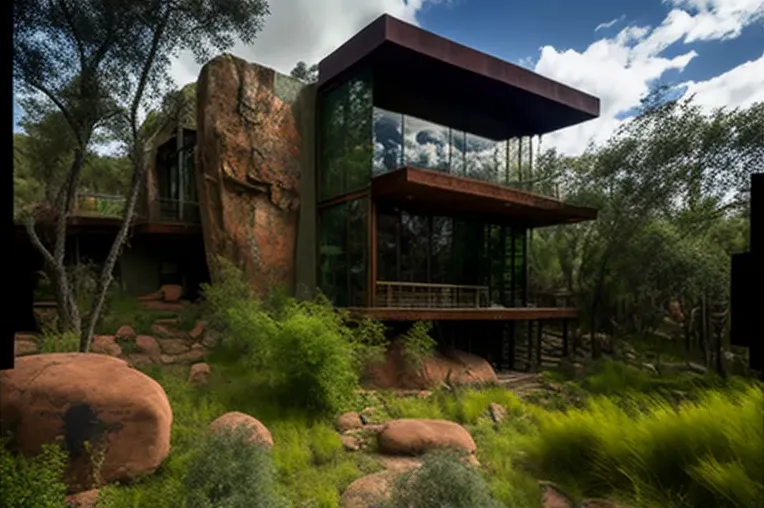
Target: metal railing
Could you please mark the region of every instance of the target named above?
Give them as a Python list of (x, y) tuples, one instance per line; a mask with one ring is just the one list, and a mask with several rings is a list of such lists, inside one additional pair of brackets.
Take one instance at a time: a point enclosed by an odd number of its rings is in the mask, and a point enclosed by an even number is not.
[[(136, 216), (136, 222), (178, 222), (196, 224), (200, 222), (199, 211), (199, 202), (193, 201), (161, 198), (157, 198), (148, 202), (147, 206), (137, 205)], [(76, 207), (76, 214), (80, 216), (91, 216), (113, 218), (122, 218), (125, 202), (125, 196), (120, 196), (91, 193), (82, 193), (77, 196)]]
[(489, 306), (489, 291), (487, 286), (437, 284), (404, 282), (376, 281), (376, 306), (392, 308), (477, 308)]

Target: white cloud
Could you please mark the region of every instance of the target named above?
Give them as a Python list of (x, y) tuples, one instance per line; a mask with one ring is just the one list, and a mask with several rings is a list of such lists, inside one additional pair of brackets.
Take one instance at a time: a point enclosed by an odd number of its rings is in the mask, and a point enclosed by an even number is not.
[(623, 14), (619, 17), (613, 19), (607, 22), (599, 23), (594, 30), (595, 32), (600, 30), (603, 29), (609, 28), (625, 19), (625, 14)]
[[(300, 59), (310, 64), (317, 63), (357, 32), (379, 16), (385, 13), (408, 22), (417, 23), (417, 14), (428, 4), (434, 4), (440, 0), (322, 0), (319, 7), (315, 0), (278, 0), (270, 2), (270, 15), (256, 41), (251, 45), (237, 44), (230, 52), (246, 60), (273, 68), (287, 74)], [(183, 54), (173, 63), (171, 73), (179, 86), (196, 81), (200, 68), (190, 54)]]
[[(604, 142), (622, 122), (618, 117), (640, 104), (639, 100), (649, 89), (649, 85), (663, 76), (666, 71), (673, 69), (681, 71), (698, 55), (695, 51), (688, 51), (672, 58), (661, 56), (665, 49), (676, 43), (688, 43), (700, 40), (720, 40), (738, 37), (745, 27), (762, 19), (764, 12), (764, 0), (663, 0), (672, 7), (661, 24), (656, 27), (640, 26), (628, 26), (611, 38), (603, 38), (593, 43), (584, 51), (560, 50), (551, 46), (543, 46), (535, 71), (599, 97), (601, 101), (601, 117), (595, 120), (547, 135), (544, 140), (544, 145), (572, 155), (582, 152), (590, 142)], [(701, 83), (687, 82), (688, 91), (698, 93), (698, 102), (709, 107), (724, 105), (747, 105), (761, 99), (764, 92), (764, 65), (760, 59), (742, 65), (724, 74)]]

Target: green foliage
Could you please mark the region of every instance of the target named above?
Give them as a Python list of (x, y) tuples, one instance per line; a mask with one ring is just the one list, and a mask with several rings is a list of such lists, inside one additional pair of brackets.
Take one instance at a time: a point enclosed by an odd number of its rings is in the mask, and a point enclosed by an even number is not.
[(6, 447), (7, 442), (0, 442), (0, 505), (7, 508), (65, 508), (66, 485), (61, 481), (68, 461), (66, 455), (60, 447), (53, 445), (44, 445), (41, 454), (31, 459), (12, 454)]
[(204, 286), (204, 308), (210, 325), (222, 334), (222, 346), (233, 356), (244, 357), (252, 366), (267, 374), (274, 389), (294, 406), (310, 408), (318, 412), (333, 413), (352, 406), (359, 381), (359, 374), (366, 362), (379, 356), (384, 338), (382, 326), (367, 320), (357, 322), (355, 328), (349, 328), (347, 315), (334, 309), (323, 295), (312, 301), (299, 302), (280, 293), (275, 293), (263, 302), (255, 300), (239, 269), (227, 261), (220, 259), (217, 268), (217, 283)]
[(435, 351), (437, 343), (429, 334), (432, 329), (432, 323), (427, 321), (418, 321), (412, 326), (408, 332), (401, 337), (402, 347), (402, 352), (406, 363), (412, 369), (418, 369), (426, 358), (432, 355)]
[(80, 339), (79, 334), (71, 332), (66, 332), (60, 333), (53, 330), (45, 330), (40, 341), (40, 353), (54, 353), (77, 352), (79, 351)]
[(398, 478), (393, 489), (390, 508), (407, 508), (411, 507), (424, 508), (500, 507), (503, 505), (493, 498), (489, 487), (485, 480), (475, 468), (465, 464), (466, 456), (451, 450), (437, 450), (423, 456), (421, 467)]
[(562, 412), (538, 413), (540, 432), (528, 449), (530, 461), (537, 471), (586, 496), (620, 495), (641, 506), (694, 507), (698, 506), (743, 507), (757, 505), (764, 497), (764, 460), (759, 452), (764, 446), (763, 414), (764, 394), (760, 388), (752, 387), (741, 393), (735, 394), (709, 391), (697, 402), (686, 402), (676, 408), (664, 399), (638, 397), (617, 403), (605, 398), (591, 399), (585, 409)]
[(189, 472), (184, 481), (187, 489), (186, 508), (204, 508), (221, 507), (238, 508), (244, 506), (256, 506), (264, 508), (274, 508), (287, 506), (278, 493), (275, 474), (267, 448), (263, 445), (247, 443), (247, 432), (243, 427), (217, 433), (208, 433), (199, 445), (190, 462)]

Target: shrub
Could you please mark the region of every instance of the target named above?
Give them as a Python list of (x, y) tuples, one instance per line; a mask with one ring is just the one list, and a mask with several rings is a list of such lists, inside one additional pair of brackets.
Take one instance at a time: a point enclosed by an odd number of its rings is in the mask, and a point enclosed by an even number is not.
[(8, 508), (65, 508), (66, 485), (62, 481), (62, 476), (66, 467), (66, 455), (59, 446), (50, 445), (44, 446), (41, 454), (32, 459), (13, 455), (6, 447), (6, 442), (1, 442), (0, 447), (0, 506)]
[(245, 506), (255, 506), (263, 508), (286, 507), (285, 501), (278, 493), (275, 475), (269, 452), (263, 445), (247, 443), (247, 433), (241, 427), (217, 433), (206, 434), (199, 444), (195, 454), (189, 464), (189, 470), (185, 480), (187, 490), (186, 507), (191, 508), (237, 508)]
[(409, 368), (414, 369), (418, 369), (421, 365), (422, 361), (434, 353), (436, 345), (436, 341), (430, 337), (429, 333), (432, 329), (432, 323), (427, 321), (417, 321), (411, 328), (401, 339), (403, 348), (402, 351), (404, 358)]
[(395, 482), (391, 498), (390, 508), (452, 508), (475, 507), (487, 508), (503, 506), (493, 498), (489, 486), (477, 470), (464, 463), (464, 455), (452, 450), (437, 450), (423, 456), (422, 466), (416, 470), (402, 475)]
[(77, 352), (79, 351), (80, 341), (80, 337), (77, 333), (71, 332), (58, 333), (51, 330), (45, 330), (40, 342), (40, 351), (43, 353), (54, 353)]

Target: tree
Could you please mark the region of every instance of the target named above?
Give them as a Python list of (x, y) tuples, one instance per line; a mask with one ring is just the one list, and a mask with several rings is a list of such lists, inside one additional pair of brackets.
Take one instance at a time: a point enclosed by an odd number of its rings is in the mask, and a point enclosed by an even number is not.
[(291, 71), (290, 76), (307, 84), (311, 84), (318, 81), (318, 65), (316, 64), (309, 66), (303, 61), (299, 61)]
[[(252, 43), (269, 11), (265, 0), (244, 0), (236, 2), (222, 2), (214, 0), (142, 0), (131, 2), (112, 0), (20, 0), (14, 3), (14, 79), (25, 109), (30, 105), (59, 109), (77, 143), (70, 167), (56, 203), (56, 240), (52, 253), (40, 241), (30, 221), (27, 228), (33, 242), (45, 259), (47, 270), (55, 287), (61, 323), (64, 327), (81, 333), (81, 351), (89, 350), (94, 329), (113, 278), (112, 272), (127, 237), (133, 218), (140, 189), (145, 180), (144, 140), (140, 132), (141, 114), (151, 101), (161, 97), (171, 81), (168, 74), (172, 57), (182, 50), (190, 50), (200, 63), (209, 58), (212, 50), (222, 51), (232, 46), (237, 38), (246, 43)], [(66, 220), (71, 210), (87, 151), (96, 131), (107, 127), (118, 142), (132, 165), (132, 175), (123, 214), (123, 222), (101, 270), (95, 295), (84, 328), (76, 304), (76, 296), (64, 264)]]

